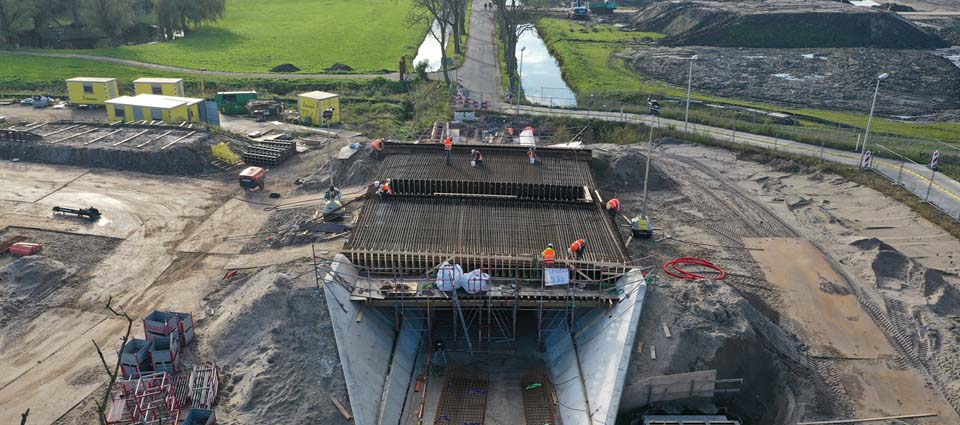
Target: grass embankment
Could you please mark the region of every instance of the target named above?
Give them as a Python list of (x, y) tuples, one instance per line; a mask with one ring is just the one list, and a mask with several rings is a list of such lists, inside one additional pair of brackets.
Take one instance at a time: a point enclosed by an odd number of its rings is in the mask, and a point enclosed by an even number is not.
[[(618, 109), (623, 106), (626, 111), (645, 112), (647, 96), (686, 98), (686, 89), (647, 78), (627, 68), (623, 60), (614, 54), (630, 44), (642, 44), (660, 38), (659, 34), (623, 31), (611, 25), (587, 25), (562, 19), (544, 18), (537, 25), (541, 35), (560, 63), (565, 80), (577, 94), (581, 107), (596, 109)], [(867, 117), (861, 113), (805, 108), (786, 108), (761, 102), (712, 96), (704, 93), (693, 92), (690, 97), (700, 101), (740, 106), (762, 110), (782, 112), (801, 117), (791, 126), (778, 125), (772, 118), (758, 114), (737, 112), (698, 105), (691, 105), (690, 121), (771, 136), (779, 135), (807, 143), (852, 150), (857, 142), (857, 135), (866, 127)], [(942, 170), (951, 177), (960, 178), (960, 152), (945, 149), (934, 140), (960, 141), (960, 122), (924, 123), (903, 122), (875, 117), (871, 131), (872, 139), (919, 163), (928, 163), (933, 149), (940, 149), (943, 155), (941, 163)], [(683, 119), (683, 105), (665, 103), (661, 114), (668, 118)], [(874, 150), (880, 156), (893, 156), (879, 150)], [(834, 124), (824, 124), (823, 120)]]
[(357, 72), (374, 72), (385, 69), (396, 70), (400, 56), (414, 57), (425, 32), (423, 28), (409, 24), (408, 15), (413, 6), (411, 0), (366, 0), (359, 2), (344, 0), (313, 1), (309, 0), (227, 0), (225, 18), (189, 33), (184, 39), (146, 45), (68, 51), (72, 53), (106, 56), (188, 68), (244, 72), (265, 72), (279, 64), (292, 63), (307, 73), (320, 73), (337, 62), (349, 65)]

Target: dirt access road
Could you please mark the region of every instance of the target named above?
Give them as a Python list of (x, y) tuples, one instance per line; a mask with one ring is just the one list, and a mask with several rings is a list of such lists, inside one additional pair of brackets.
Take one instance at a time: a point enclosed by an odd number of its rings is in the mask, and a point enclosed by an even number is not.
[[(953, 310), (945, 309), (940, 292), (956, 295), (960, 286), (960, 242), (903, 206), (873, 191), (835, 176), (806, 173), (794, 164), (773, 162), (766, 165), (739, 160), (725, 150), (686, 145), (665, 145), (653, 161), (679, 184), (675, 189), (655, 191), (652, 198), (653, 220), (659, 231), (657, 249), (675, 256), (694, 255), (716, 262), (731, 274), (725, 282), (739, 291), (759, 310), (803, 345), (813, 376), (809, 384), (815, 396), (798, 400), (792, 409), (795, 419), (825, 419), (841, 417), (870, 417), (934, 411), (940, 415), (918, 423), (951, 424), (960, 422), (957, 383), (960, 372), (956, 360), (959, 341)], [(670, 317), (657, 318), (673, 324)]]
[[(110, 315), (103, 307), (108, 298), (135, 318), (133, 334), (143, 334), (140, 319), (154, 309), (194, 312), (196, 320), (204, 317), (201, 300), (213, 289), (209, 283), (218, 281), (243, 244), (229, 238), (255, 233), (269, 216), (263, 205), (272, 203), (265, 193), (242, 193), (231, 176), (193, 179), (91, 169), (0, 161), (0, 178), (5, 188), (0, 195), (0, 226), (4, 236), (40, 229), (47, 237), (80, 239), (69, 248), (78, 252), (58, 252), (57, 244), (50, 244), (42, 255), (62, 259), (65, 266), (75, 272), (75, 278), (42, 284), (53, 285), (42, 298), (23, 300), (24, 307), (12, 313), (4, 309), (0, 322), (0, 398), (0, 423), (18, 423), (21, 412), (30, 409), (30, 424), (52, 424), (102, 386), (104, 380), (91, 339), (102, 346), (110, 362), (126, 322)], [(104, 216), (94, 223), (51, 214), (53, 205), (80, 207), (97, 206)], [(87, 261), (81, 261), (85, 248), (83, 238), (96, 236), (113, 240), (115, 248)], [(306, 255), (303, 250), (289, 250), (261, 259), (259, 265), (281, 264)], [(287, 195), (292, 189), (292, 177), (279, 171), (271, 189)], [(3, 254), (3, 263), (11, 262), (10, 254)]]

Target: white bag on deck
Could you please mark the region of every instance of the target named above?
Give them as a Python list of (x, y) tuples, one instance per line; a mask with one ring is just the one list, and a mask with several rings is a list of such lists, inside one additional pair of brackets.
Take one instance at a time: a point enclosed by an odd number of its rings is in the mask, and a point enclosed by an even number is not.
[(460, 280), (463, 275), (463, 271), (461, 265), (452, 265), (447, 262), (441, 264), (438, 270), (436, 281), (436, 287), (442, 291), (452, 291), (457, 289), (460, 285)]
[(467, 292), (471, 294), (475, 294), (481, 292), (487, 292), (490, 276), (490, 274), (482, 273), (480, 269), (477, 269), (461, 276), (461, 281), (459, 285), (461, 287)]

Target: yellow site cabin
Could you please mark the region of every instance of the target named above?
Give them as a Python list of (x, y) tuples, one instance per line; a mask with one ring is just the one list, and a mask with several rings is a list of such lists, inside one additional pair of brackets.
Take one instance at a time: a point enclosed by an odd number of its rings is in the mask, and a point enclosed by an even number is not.
[(186, 122), (196, 123), (201, 122), (200, 105), (203, 99), (145, 94), (134, 96), (124, 96), (106, 101), (108, 121), (113, 122), (135, 122), (145, 120), (149, 122), (158, 120), (171, 124)]
[(179, 78), (141, 78), (133, 81), (135, 95), (146, 94), (169, 96), (175, 96), (179, 97), (185, 95), (183, 80)]
[(117, 97), (119, 94), (117, 78), (76, 77), (66, 80), (70, 103), (81, 105), (104, 105), (107, 100)]
[(303, 93), (298, 95), (298, 106), (301, 124), (309, 126), (328, 126), (340, 123), (341, 118), (339, 100), (339, 95), (320, 91), (312, 91), (314, 92)]

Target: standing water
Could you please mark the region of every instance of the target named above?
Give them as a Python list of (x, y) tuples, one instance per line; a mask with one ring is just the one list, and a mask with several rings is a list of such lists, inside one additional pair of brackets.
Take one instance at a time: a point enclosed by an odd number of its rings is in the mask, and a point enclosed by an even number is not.
[(560, 67), (556, 59), (552, 56), (535, 28), (531, 27), (520, 36), (517, 43), (516, 55), (519, 65), (521, 58), (521, 49), (525, 49), (522, 53), (522, 67), (520, 75), (521, 83), (526, 100), (534, 104), (561, 107), (575, 107), (577, 103), (575, 95), (563, 80)]
[[(441, 66), (441, 59), (442, 53), (440, 44), (434, 36), (434, 33), (439, 34), (440, 29), (438, 23), (434, 20), (432, 30), (428, 32), (425, 37), (419, 48), (413, 63), (414, 67), (419, 63), (425, 61), (429, 63), (427, 70), (429, 72), (434, 72), (440, 70)], [(451, 30), (448, 25), (447, 31), (448, 37)], [(446, 41), (449, 43), (449, 39)]]

